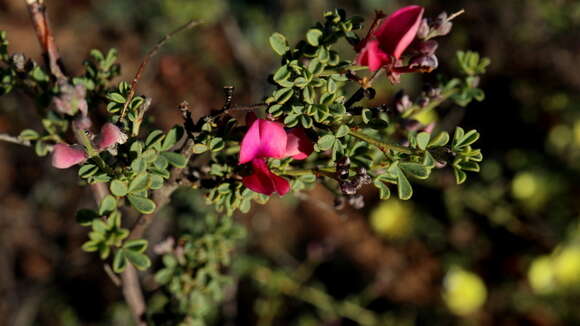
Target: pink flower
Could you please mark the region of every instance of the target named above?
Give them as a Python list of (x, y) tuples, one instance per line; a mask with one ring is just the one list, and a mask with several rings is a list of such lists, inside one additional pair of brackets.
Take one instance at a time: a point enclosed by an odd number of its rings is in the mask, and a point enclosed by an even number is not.
[(95, 142), (96, 147), (101, 150), (105, 149), (118, 143), (124, 143), (126, 140), (126, 135), (115, 125), (111, 123), (107, 123), (102, 126), (100, 134), (96, 137)]
[(241, 143), (239, 160), (239, 164), (246, 163), (260, 157), (282, 158), (286, 156), (287, 134), (282, 124), (264, 119), (256, 119), (251, 124)]
[(53, 148), (52, 159), (52, 163), (53, 167), (60, 169), (65, 169), (80, 163), (86, 160), (87, 156), (84, 150), (75, 146), (71, 146), (67, 144), (56, 144)]
[(288, 131), (287, 136), (286, 151), (285, 156), (291, 156), (293, 159), (300, 160), (306, 159), (312, 152), (314, 148), (312, 142), (305, 132), (304, 128), (293, 128)]
[[(52, 160), (52, 164), (54, 168), (65, 169), (85, 161), (88, 157), (87, 153), (81, 145), (76, 144), (72, 145), (64, 144), (57, 144), (53, 146)], [(100, 134), (95, 139), (94, 145), (98, 152), (102, 151), (118, 143), (124, 143), (127, 139), (127, 137), (118, 127), (111, 123), (107, 123), (102, 126)], [(83, 121), (77, 120), (75, 127), (81, 129), (80, 132), (85, 132), (85, 129), (80, 128), (85, 126)]]
[(394, 64), (393, 59), (399, 60), (403, 53), (412, 42), (414, 40), (421, 22), (424, 9), (420, 6), (415, 5), (402, 8), (396, 11), (386, 18), (383, 21), (376, 29), (371, 30), (361, 45), (360, 52), (355, 60), (357, 64), (367, 66), (373, 72), (386, 65)]
[(276, 122), (263, 119), (256, 119), (255, 115), (249, 114), (247, 118), (250, 127), (242, 139), (239, 160), (239, 164), (243, 164), (248, 162), (252, 162), (253, 172), (251, 175), (243, 178), (244, 185), (255, 192), (270, 195), (275, 192), (281, 195), (286, 194), (290, 188), (288, 181), (272, 173), (269, 169), (264, 158), (282, 158), (291, 157), (295, 159), (300, 160), (307, 158), (313, 150), (313, 144), (302, 128), (295, 128), (291, 129), (287, 132), (281, 123)]
[(272, 195), (275, 191), (281, 196), (285, 194), (290, 190), (290, 183), (285, 179), (272, 173), (269, 169), (264, 159), (262, 158), (256, 158), (252, 160), (253, 172), (252, 174), (243, 178), (243, 184), (250, 189), (256, 192), (267, 195)]

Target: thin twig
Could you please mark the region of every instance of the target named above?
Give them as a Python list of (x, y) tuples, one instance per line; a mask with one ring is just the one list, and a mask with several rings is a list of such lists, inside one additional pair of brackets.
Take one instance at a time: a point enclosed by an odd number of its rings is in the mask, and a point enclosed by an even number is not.
[(137, 326), (146, 326), (147, 324), (143, 319), (146, 308), (144, 298), (142, 293), (138, 274), (135, 268), (131, 264), (127, 264), (125, 269), (121, 276), (122, 280), (123, 293), (126, 301), (129, 306), (135, 322)]
[(199, 21), (192, 20), (166, 35), (149, 51), (140, 65), (131, 83), (131, 88), (129, 94), (122, 110), (120, 120), (124, 120), (128, 106), (131, 102), (136, 92), (137, 86), (140, 79), (144, 71), (146, 66), (149, 62), (152, 57), (156, 55), (160, 48), (175, 35), (185, 30), (190, 29), (200, 24)]
[(3, 141), (21, 145), (24, 146), (30, 147), (31, 145), (30, 141), (27, 140), (23, 140), (17, 137), (11, 136), (7, 134), (0, 134), (0, 141)]
[(117, 287), (121, 287), (122, 283), (121, 279), (117, 276), (112, 269), (109, 264), (105, 263), (103, 266), (106, 273), (112, 281)]
[(66, 83), (67, 79), (60, 66), (60, 58), (53, 35), (48, 22), (46, 7), (44, 4), (44, 0), (25, 0), (36, 34), (43, 51), (43, 55), (49, 67), (51, 73), (57, 80), (59, 84)]

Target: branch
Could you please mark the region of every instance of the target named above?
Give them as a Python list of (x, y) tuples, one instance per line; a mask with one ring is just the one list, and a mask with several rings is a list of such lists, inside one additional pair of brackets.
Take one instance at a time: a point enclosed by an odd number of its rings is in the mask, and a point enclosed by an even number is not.
[(149, 51), (140, 65), (131, 83), (131, 88), (128, 96), (124, 106), (121, 112), (120, 121), (124, 119), (128, 106), (131, 102), (136, 92), (137, 87), (140, 79), (147, 65), (152, 57), (156, 55), (160, 48), (175, 35), (182, 31), (193, 28), (201, 23), (198, 21), (192, 20), (187, 23), (177, 28), (177, 29), (166, 35)]
[(133, 316), (135, 322), (137, 326), (145, 326), (148, 324), (143, 320), (143, 316), (146, 310), (145, 301), (142, 293), (138, 275), (136, 270), (131, 264), (127, 264), (125, 269), (121, 276), (122, 278), (123, 294), (125, 298)]
[(439, 106), (440, 105), (452, 96), (456, 94), (458, 90), (456, 89), (452, 89), (445, 92), (435, 99), (431, 100), (426, 106), (422, 107), (418, 105), (414, 105), (402, 113), (402, 118), (411, 118), (417, 114), (427, 112)]
[(385, 153), (389, 150), (399, 151), (406, 154), (411, 154), (414, 152), (410, 148), (393, 144), (382, 142), (376, 139), (361, 132), (351, 129), (349, 134), (354, 137), (362, 140), (370, 144), (376, 146), (380, 150)]
[(17, 137), (11, 136), (7, 134), (0, 134), (0, 141), (3, 141), (21, 145), (24, 146), (30, 147), (31, 145), (30, 141), (27, 140), (23, 140)]
[(67, 79), (60, 66), (60, 56), (57, 49), (53, 35), (48, 22), (44, 0), (25, 0), (36, 34), (42, 48), (43, 54), (51, 73), (57, 80), (59, 84), (64, 83), (68, 80)]

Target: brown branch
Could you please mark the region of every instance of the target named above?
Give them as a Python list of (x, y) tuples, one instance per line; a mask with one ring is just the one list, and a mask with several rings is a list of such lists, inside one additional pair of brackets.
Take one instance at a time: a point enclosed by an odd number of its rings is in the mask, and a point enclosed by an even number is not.
[[(43, 55), (48, 66), (52, 76), (55, 77), (59, 86), (68, 85), (68, 79), (61, 68), (60, 63), (60, 56), (56, 47), (55, 41), (48, 22), (44, 0), (25, 0), (34, 28), (43, 51)], [(137, 326), (146, 326), (143, 317), (145, 310), (145, 301), (142, 292), (138, 274), (134, 267), (129, 263), (121, 277), (124, 297), (131, 311)], [(169, 38), (179, 31), (196, 26), (197, 22), (190, 22), (164, 38), (149, 53), (145, 60), (141, 65), (133, 81), (129, 100), (126, 102), (129, 103), (134, 95), (137, 83), (148, 61)], [(91, 184), (91, 188), (97, 204), (109, 193), (108, 189), (104, 183)], [(120, 279), (110, 272), (110, 267), (105, 264), (105, 270), (114, 283), (119, 285)], [(15, 142), (13, 138), (3, 137), (7, 141)]]
[(30, 147), (31, 145), (30, 141), (26, 140), (23, 140), (17, 137), (12, 136), (5, 134), (0, 134), (0, 141), (3, 141), (21, 145), (24, 146)]
[(125, 269), (121, 276), (122, 278), (122, 282), (123, 294), (126, 301), (129, 306), (134, 319), (137, 326), (146, 326), (147, 324), (143, 319), (144, 314), (146, 309), (145, 302), (141, 289), (139, 278), (138, 274), (136, 270), (131, 264), (127, 264)]
[(177, 28), (177, 29), (166, 35), (149, 51), (140, 65), (131, 83), (131, 87), (127, 99), (121, 112), (120, 121), (124, 119), (128, 106), (132, 100), (135, 95), (138, 83), (147, 65), (152, 57), (156, 55), (160, 48), (175, 35), (185, 30), (190, 29), (200, 24), (199, 21), (192, 20), (187, 23)]
[(57, 80), (60, 83), (66, 82), (67, 78), (60, 67), (60, 56), (58, 52), (52, 32), (49, 25), (44, 0), (25, 0), (36, 34), (43, 51), (43, 56), (49, 67), (51, 73)]

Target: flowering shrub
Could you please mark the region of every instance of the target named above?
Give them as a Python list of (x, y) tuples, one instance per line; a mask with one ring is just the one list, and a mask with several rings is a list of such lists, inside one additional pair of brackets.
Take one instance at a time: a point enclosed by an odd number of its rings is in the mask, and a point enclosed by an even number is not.
[[(152, 265), (146, 250), (149, 244), (143, 234), (159, 208), (168, 202), (173, 191), (179, 187), (190, 187), (205, 190), (207, 201), (224, 216), (218, 220), (209, 212), (206, 231), (155, 248), (163, 256), (164, 268), (157, 272), (156, 280), (179, 304), (178, 310), (167, 303), (165, 308), (191, 322), (204, 320), (202, 305), (220, 300), (224, 267), (229, 264), (233, 240), (241, 237), (229, 217), (236, 211), (248, 212), (253, 201), (264, 203), (275, 193), (280, 196), (308, 189), (320, 182), (335, 193), (338, 207), (347, 202), (358, 209), (365, 204), (359, 189), (367, 184), (374, 186), (383, 200), (389, 198), (393, 190), (401, 201), (411, 199), (413, 192), (411, 181), (426, 179), (437, 169), (452, 169), (457, 183), (464, 183), (468, 172), (478, 172), (482, 153), (473, 147), (479, 136), (478, 131), (456, 127), (452, 134), (434, 125), (423, 125), (415, 118), (449, 101), (464, 106), (485, 96), (477, 84), (489, 61), (472, 52), (457, 52), (462, 77), (449, 79), (441, 77), (438, 84), (427, 87), (414, 101), (402, 91), (390, 101), (383, 103), (374, 102), (375, 95), (391, 85), (376, 82), (383, 71), (391, 84), (396, 85), (405, 73), (430, 73), (438, 67), (436, 37), (446, 36), (451, 30), (453, 16), (443, 14), (431, 19), (421, 6), (408, 6), (388, 15), (378, 11), (366, 34), (361, 34), (363, 18), (349, 17), (340, 9), (324, 12), (323, 21), (311, 27), (303, 40), (293, 43), (277, 32), (269, 38), (269, 43), (280, 59), (280, 64), (269, 78), (274, 90), (260, 103), (246, 106), (232, 105), (233, 88), (225, 88), (227, 96), (223, 107), (196, 121), (192, 120), (187, 102), (182, 104), (183, 123), (167, 131), (152, 130), (144, 119), (152, 99), (137, 93), (138, 79), (150, 56), (144, 62), (132, 83), (110, 84), (119, 73), (116, 50), (110, 50), (106, 55), (94, 49), (81, 76), (65, 76), (59, 65), (55, 46), (47, 36), (51, 29), (36, 29), (47, 58), (47, 70), (20, 54), (8, 55), (5, 33), (0, 34), (0, 95), (20, 88), (37, 98), (43, 126), (43, 131), (27, 129), (11, 140), (26, 145), (32, 145), (39, 156), (50, 154), (54, 168), (65, 169), (77, 166), (80, 180), (92, 188), (98, 202), (97, 209), (83, 209), (76, 214), (79, 223), (90, 228), (89, 239), (82, 247), (87, 252), (97, 252), (114, 273), (122, 273), (124, 291), (138, 323), (156, 316), (152, 311), (145, 318), (145, 311), (134, 301), (141, 289), (134, 286), (135, 269), (146, 270)], [(29, 1), (33, 23), (47, 26), (43, 1)], [(95, 135), (92, 116), (99, 105), (105, 106), (109, 118)], [(343, 41), (354, 50), (339, 54), (334, 45)], [(132, 226), (126, 222), (131, 209), (141, 215)], [(249, 111), (245, 123), (236, 120), (232, 113)], [(200, 253), (213, 258), (200, 262)], [(208, 244), (196, 237), (208, 236)]]

